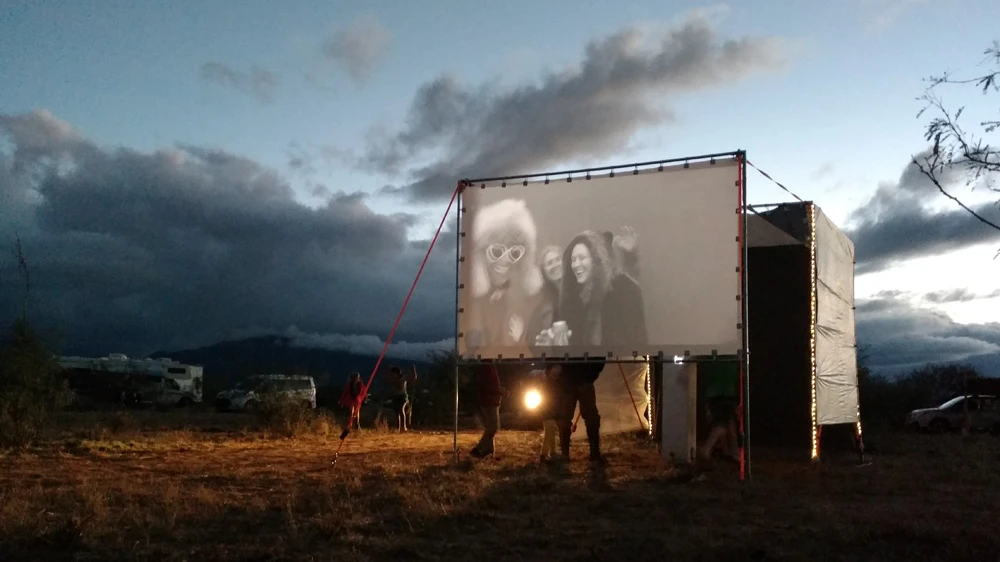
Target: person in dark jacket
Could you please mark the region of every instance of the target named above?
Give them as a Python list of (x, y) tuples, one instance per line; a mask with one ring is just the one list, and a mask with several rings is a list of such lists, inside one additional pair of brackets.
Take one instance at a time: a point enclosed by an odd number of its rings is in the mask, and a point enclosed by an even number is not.
[(476, 458), (484, 458), (495, 454), (495, 437), (499, 430), (499, 408), (506, 392), (500, 383), (498, 370), (495, 364), (489, 362), (485, 362), (477, 368), (477, 403), (484, 426), (484, 432), (479, 442), (469, 453)]
[(562, 458), (568, 461), (573, 417), (578, 403), (585, 425), (590, 451), (590, 461), (600, 463), (603, 459), (600, 450), (600, 416), (596, 402), (596, 393), (594, 384), (605, 367), (605, 360), (562, 362), (560, 378), (563, 395), (560, 400), (561, 410), (557, 424), (559, 432), (560, 447)]

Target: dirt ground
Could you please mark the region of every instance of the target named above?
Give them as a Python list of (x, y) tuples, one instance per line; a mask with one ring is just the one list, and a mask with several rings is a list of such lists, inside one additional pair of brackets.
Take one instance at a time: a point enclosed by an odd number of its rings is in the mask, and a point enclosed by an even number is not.
[[(539, 466), (535, 458), (540, 436), (533, 432), (502, 432), (497, 441), (501, 457), (491, 461), (453, 460), (451, 431), (418, 431), (403, 435), (368, 430), (350, 436), (335, 466), (330, 466), (340, 430), (332, 426), (295, 439), (275, 437), (254, 428), (244, 415), (178, 412), (102, 416), (77, 414), (63, 420), (63, 431), (28, 452), (0, 456), (0, 560), (548, 560), (1000, 560), (1000, 439), (991, 436), (869, 435), (873, 464), (858, 468), (856, 456), (832, 457), (817, 465), (801, 460), (781, 460), (765, 451), (755, 451), (754, 482), (741, 486), (734, 466), (720, 462), (698, 478), (661, 462), (652, 443), (629, 437), (606, 440), (607, 467), (593, 469), (585, 459), (585, 441), (575, 447), (576, 458), (565, 468)], [(459, 434), (459, 447), (467, 451), (478, 437), (473, 431)]]

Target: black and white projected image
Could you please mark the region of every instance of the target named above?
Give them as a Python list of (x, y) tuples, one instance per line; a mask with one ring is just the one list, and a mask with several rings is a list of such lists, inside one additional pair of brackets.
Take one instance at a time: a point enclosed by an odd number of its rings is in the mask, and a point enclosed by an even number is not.
[(528, 328), (528, 322), (544, 283), (541, 269), (536, 261), (537, 245), (537, 232), (533, 216), (524, 201), (519, 199), (505, 199), (481, 208), (471, 226), (471, 250), (467, 256), (469, 262), (471, 299), (467, 308), (470, 321), (465, 337), (471, 347), (505, 347), (516, 346), (524, 342)]
[(567, 241), (555, 245), (550, 242), (539, 251), (539, 237), (535, 217), (524, 199), (504, 199), (482, 207), (471, 222), (471, 250), (468, 256), (471, 280), (468, 324), (464, 335), (469, 346), (479, 348), (514, 348), (527, 345), (535, 355), (553, 346), (592, 346), (599, 347), (644, 344), (648, 342), (642, 291), (637, 280), (639, 269), (637, 250), (638, 236), (632, 227), (623, 226), (616, 231), (584, 230)]
[(555, 346), (587, 346), (615, 348), (625, 345), (643, 345), (648, 343), (647, 331), (642, 293), (638, 280), (637, 234), (629, 226), (623, 226), (619, 232), (587, 230), (573, 237), (564, 248), (552, 245), (547, 248), (551, 266), (545, 268), (546, 280), (549, 284), (548, 300), (538, 307), (531, 326), (532, 341), (528, 344), (536, 348)]
[[(721, 353), (734, 352), (739, 343), (737, 300), (739, 287), (736, 207), (739, 201), (734, 189), (735, 165), (714, 173), (716, 185), (695, 181), (671, 195), (669, 183), (682, 179), (686, 173), (648, 173), (581, 181), (465, 189), (463, 196), (463, 232), (460, 278), (459, 351), (464, 357), (500, 358), (578, 356), (602, 357), (677, 351), (712, 346)], [(698, 303), (708, 303), (707, 321), (692, 313)]]

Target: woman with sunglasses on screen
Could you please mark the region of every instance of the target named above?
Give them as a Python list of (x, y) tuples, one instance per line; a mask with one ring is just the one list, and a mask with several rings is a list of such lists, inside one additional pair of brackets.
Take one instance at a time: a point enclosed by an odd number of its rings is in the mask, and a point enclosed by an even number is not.
[[(523, 200), (507, 199), (483, 207), (472, 218), (472, 247), (468, 255), (471, 298), (466, 307), (465, 335), (467, 344), (473, 348), (508, 348), (523, 345), (527, 340), (527, 323), (543, 282), (542, 274), (536, 262), (536, 228), (534, 220)], [(485, 349), (485, 354), (493, 354)]]

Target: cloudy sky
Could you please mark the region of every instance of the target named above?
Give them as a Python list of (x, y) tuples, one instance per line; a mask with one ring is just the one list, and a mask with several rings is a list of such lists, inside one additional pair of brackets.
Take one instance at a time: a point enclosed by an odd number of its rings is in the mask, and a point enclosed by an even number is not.
[[(12, 319), (20, 302), (12, 250), (15, 232), (21, 235), (32, 273), (31, 315), (71, 353), (149, 353), (260, 333), (287, 333), (311, 345), (376, 351), (389, 330), (459, 177), (541, 171), (746, 149), (749, 160), (806, 199), (816, 200), (855, 240), (858, 256), (858, 332), (874, 367), (890, 371), (933, 361), (968, 359), (1000, 371), (1000, 293), (997, 285), (999, 236), (961, 212), (908, 166), (911, 156), (927, 149), (917, 115), (924, 77), (947, 70), (972, 73), (995, 36), (1000, 6), (991, 0), (841, 0), (837, 2), (569, 2), (287, 2), (35, 2), (8, 0), (0, 22), (0, 316)], [(440, 344), (454, 332), (454, 230), (449, 220), (440, 251), (434, 251), (396, 337), (405, 353)], [(749, 193), (752, 204), (785, 201), (789, 196), (751, 169)], [(956, 192), (998, 222), (1000, 214), (985, 194), (957, 185)], [(945, 99), (983, 112), (990, 107), (976, 93), (957, 91)]]

